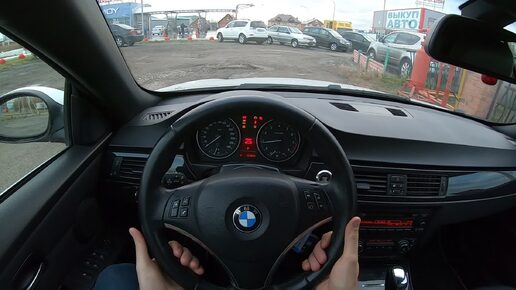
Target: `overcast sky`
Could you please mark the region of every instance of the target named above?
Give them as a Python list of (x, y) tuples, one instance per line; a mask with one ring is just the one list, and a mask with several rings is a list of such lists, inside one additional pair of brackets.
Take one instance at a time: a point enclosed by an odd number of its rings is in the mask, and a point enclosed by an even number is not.
[[(257, 19), (265, 21), (280, 13), (293, 15), (302, 21), (314, 18), (321, 20), (331, 19), (333, 11), (333, 0), (214, 0), (188, 0), (184, 1), (156, 0), (144, 0), (144, 4), (151, 4), (153, 9), (165, 10), (182, 9), (234, 9), (238, 3), (251, 3), (256, 6), (249, 8), (241, 9), (239, 13), (239, 18)], [(352, 21), (354, 29), (370, 29), (372, 25), (373, 11), (383, 10), (383, 0), (335, 0), (336, 7), (335, 20)], [(416, 7), (415, 0), (386, 0), (386, 9), (412, 8)], [(450, 13), (460, 14), (458, 6), (466, 0), (446, 0), (443, 12)], [(206, 17), (210, 20), (218, 21), (223, 15), (211, 13)]]

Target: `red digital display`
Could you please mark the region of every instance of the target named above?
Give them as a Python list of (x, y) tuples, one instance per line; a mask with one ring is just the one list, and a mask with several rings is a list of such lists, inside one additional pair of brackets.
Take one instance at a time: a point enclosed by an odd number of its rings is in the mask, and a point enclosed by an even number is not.
[(242, 158), (255, 159), (257, 156), (256, 137), (258, 130), (263, 124), (265, 119), (263, 116), (259, 115), (249, 114), (251, 115), (242, 115), (240, 124), (242, 137), (241, 142), (239, 156)]
[(361, 226), (367, 227), (386, 228), (411, 228), (413, 225), (413, 220), (405, 220), (383, 219), (375, 219), (373, 220), (362, 220), (361, 222)]

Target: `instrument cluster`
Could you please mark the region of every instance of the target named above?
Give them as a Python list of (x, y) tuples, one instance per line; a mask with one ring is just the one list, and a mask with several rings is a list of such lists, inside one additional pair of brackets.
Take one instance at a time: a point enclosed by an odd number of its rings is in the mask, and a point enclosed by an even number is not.
[(195, 137), (196, 143), (202, 157), (214, 160), (235, 160), (262, 161), (266, 160), (270, 162), (277, 163), (285, 162), (293, 158), (299, 151), (301, 144), (301, 135), (294, 125), (286, 121), (277, 119), (259, 114), (243, 114), (211, 121), (198, 128)]

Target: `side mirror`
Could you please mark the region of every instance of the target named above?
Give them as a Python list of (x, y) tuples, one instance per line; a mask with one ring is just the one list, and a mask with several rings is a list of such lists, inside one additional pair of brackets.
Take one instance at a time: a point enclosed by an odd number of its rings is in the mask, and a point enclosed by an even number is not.
[(63, 101), (64, 95), (63, 91), (55, 89), (43, 87), (29, 87), (16, 90), (0, 96), (0, 142), (7, 143), (49, 142), (64, 142), (64, 124)]
[(386, 37), (382, 36), (378, 38), (378, 41), (382, 43), (384, 43), (384, 38)]
[(498, 27), (486, 22), (482, 22), (474, 19), (456, 15), (446, 15), (436, 22), (424, 42), (423, 45), (427, 53), (432, 57), (437, 60), (501, 79), (514, 83), (516, 82), (513, 72), (515, 61), (514, 57), (508, 43), (516, 43), (516, 35), (500, 27)]

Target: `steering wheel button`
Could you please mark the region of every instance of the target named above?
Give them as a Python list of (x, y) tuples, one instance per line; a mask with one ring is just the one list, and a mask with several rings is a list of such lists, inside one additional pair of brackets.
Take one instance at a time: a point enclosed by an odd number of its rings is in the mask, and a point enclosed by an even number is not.
[(190, 203), (190, 198), (188, 195), (187, 197), (183, 197), (181, 204), (183, 206), (188, 206)]
[(180, 217), (187, 217), (188, 215), (188, 208), (184, 207), (181, 207), (180, 212)]
[(178, 209), (179, 211), (178, 207), (172, 207), (170, 211), (170, 217), (177, 217), (178, 215)]
[(173, 200), (172, 207), (173, 208), (179, 208), (180, 202), (180, 200), (175, 200), (174, 202)]
[(313, 202), (307, 202), (307, 208), (310, 210), (314, 210), (316, 208), (316, 204)]
[(319, 202), (318, 205), (319, 210), (321, 210), (325, 211), (327, 209), (327, 205), (325, 203)]
[(315, 202), (315, 200), (312, 193), (308, 192), (304, 192), (305, 198), (307, 202)]

